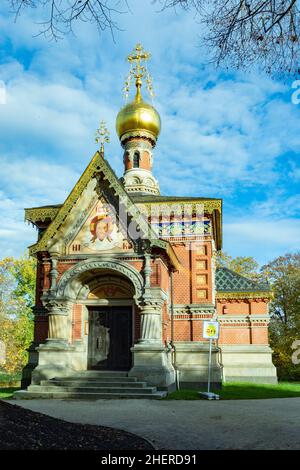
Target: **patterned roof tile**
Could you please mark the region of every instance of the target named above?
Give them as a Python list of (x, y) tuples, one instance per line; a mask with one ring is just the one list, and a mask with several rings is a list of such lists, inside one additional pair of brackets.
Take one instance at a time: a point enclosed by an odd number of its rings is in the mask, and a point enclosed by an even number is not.
[(253, 292), (270, 291), (270, 286), (266, 283), (259, 283), (249, 279), (225, 267), (221, 267), (216, 269), (216, 288), (217, 292)]

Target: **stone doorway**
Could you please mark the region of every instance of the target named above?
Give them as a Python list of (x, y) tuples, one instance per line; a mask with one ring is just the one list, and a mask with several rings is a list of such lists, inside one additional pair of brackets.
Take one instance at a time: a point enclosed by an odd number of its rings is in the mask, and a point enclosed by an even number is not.
[(89, 314), (88, 360), (88, 369), (97, 370), (124, 370), (128, 371), (132, 366), (132, 354), (130, 350), (133, 344), (132, 341), (133, 337), (132, 332), (133, 327), (132, 316), (132, 306), (120, 306), (106, 307), (94, 306), (88, 308)]

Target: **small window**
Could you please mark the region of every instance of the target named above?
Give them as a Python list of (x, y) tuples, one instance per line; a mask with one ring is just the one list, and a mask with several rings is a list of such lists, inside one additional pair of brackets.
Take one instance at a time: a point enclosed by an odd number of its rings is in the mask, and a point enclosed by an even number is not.
[(139, 168), (140, 162), (140, 157), (139, 152), (135, 152), (133, 158), (133, 167), (135, 168)]

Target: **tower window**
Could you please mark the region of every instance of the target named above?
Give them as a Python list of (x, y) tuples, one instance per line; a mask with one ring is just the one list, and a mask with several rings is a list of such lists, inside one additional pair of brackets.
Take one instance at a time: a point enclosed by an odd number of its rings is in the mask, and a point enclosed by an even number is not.
[(139, 152), (135, 152), (133, 158), (133, 168), (139, 168), (140, 164), (140, 157)]

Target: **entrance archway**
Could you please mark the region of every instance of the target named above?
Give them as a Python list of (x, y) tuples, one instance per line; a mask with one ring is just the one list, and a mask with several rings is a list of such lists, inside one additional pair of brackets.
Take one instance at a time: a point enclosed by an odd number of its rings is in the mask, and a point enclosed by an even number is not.
[(83, 311), (81, 322), (85, 324), (86, 335), (83, 339), (86, 343), (87, 365), (88, 369), (128, 370), (132, 367), (131, 350), (134, 339), (133, 328), (135, 324), (135, 307), (140, 303), (143, 293), (143, 278), (132, 266), (117, 260), (102, 260), (82, 261), (63, 274), (56, 288), (56, 297), (70, 301), (75, 305), (82, 305)]
[[(110, 274), (102, 274), (88, 281), (89, 291), (85, 304), (87, 308), (88, 320), (88, 358), (87, 365), (88, 369), (109, 370), (130, 370), (132, 363), (132, 357), (131, 348), (133, 345), (134, 331), (133, 333), (134, 317), (134, 304), (133, 300), (134, 291), (134, 287), (128, 280), (123, 277)], [(82, 291), (86, 292), (84, 286)]]
[(96, 277), (102, 274), (112, 274), (124, 278), (132, 284), (134, 288), (134, 293), (133, 297), (136, 304), (139, 305), (141, 301), (143, 293), (144, 285), (143, 277), (141, 275), (135, 268), (122, 261), (109, 259), (103, 259), (99, 260), (92, 260), (79, 262), (75, 266), (68, 270), (62, 275), (54, 292), (56, 298), (66, 298), (74, 300), (78, 299), (79, 295), (83, 298), (89, 295), (90, 290), (88, 283)]

